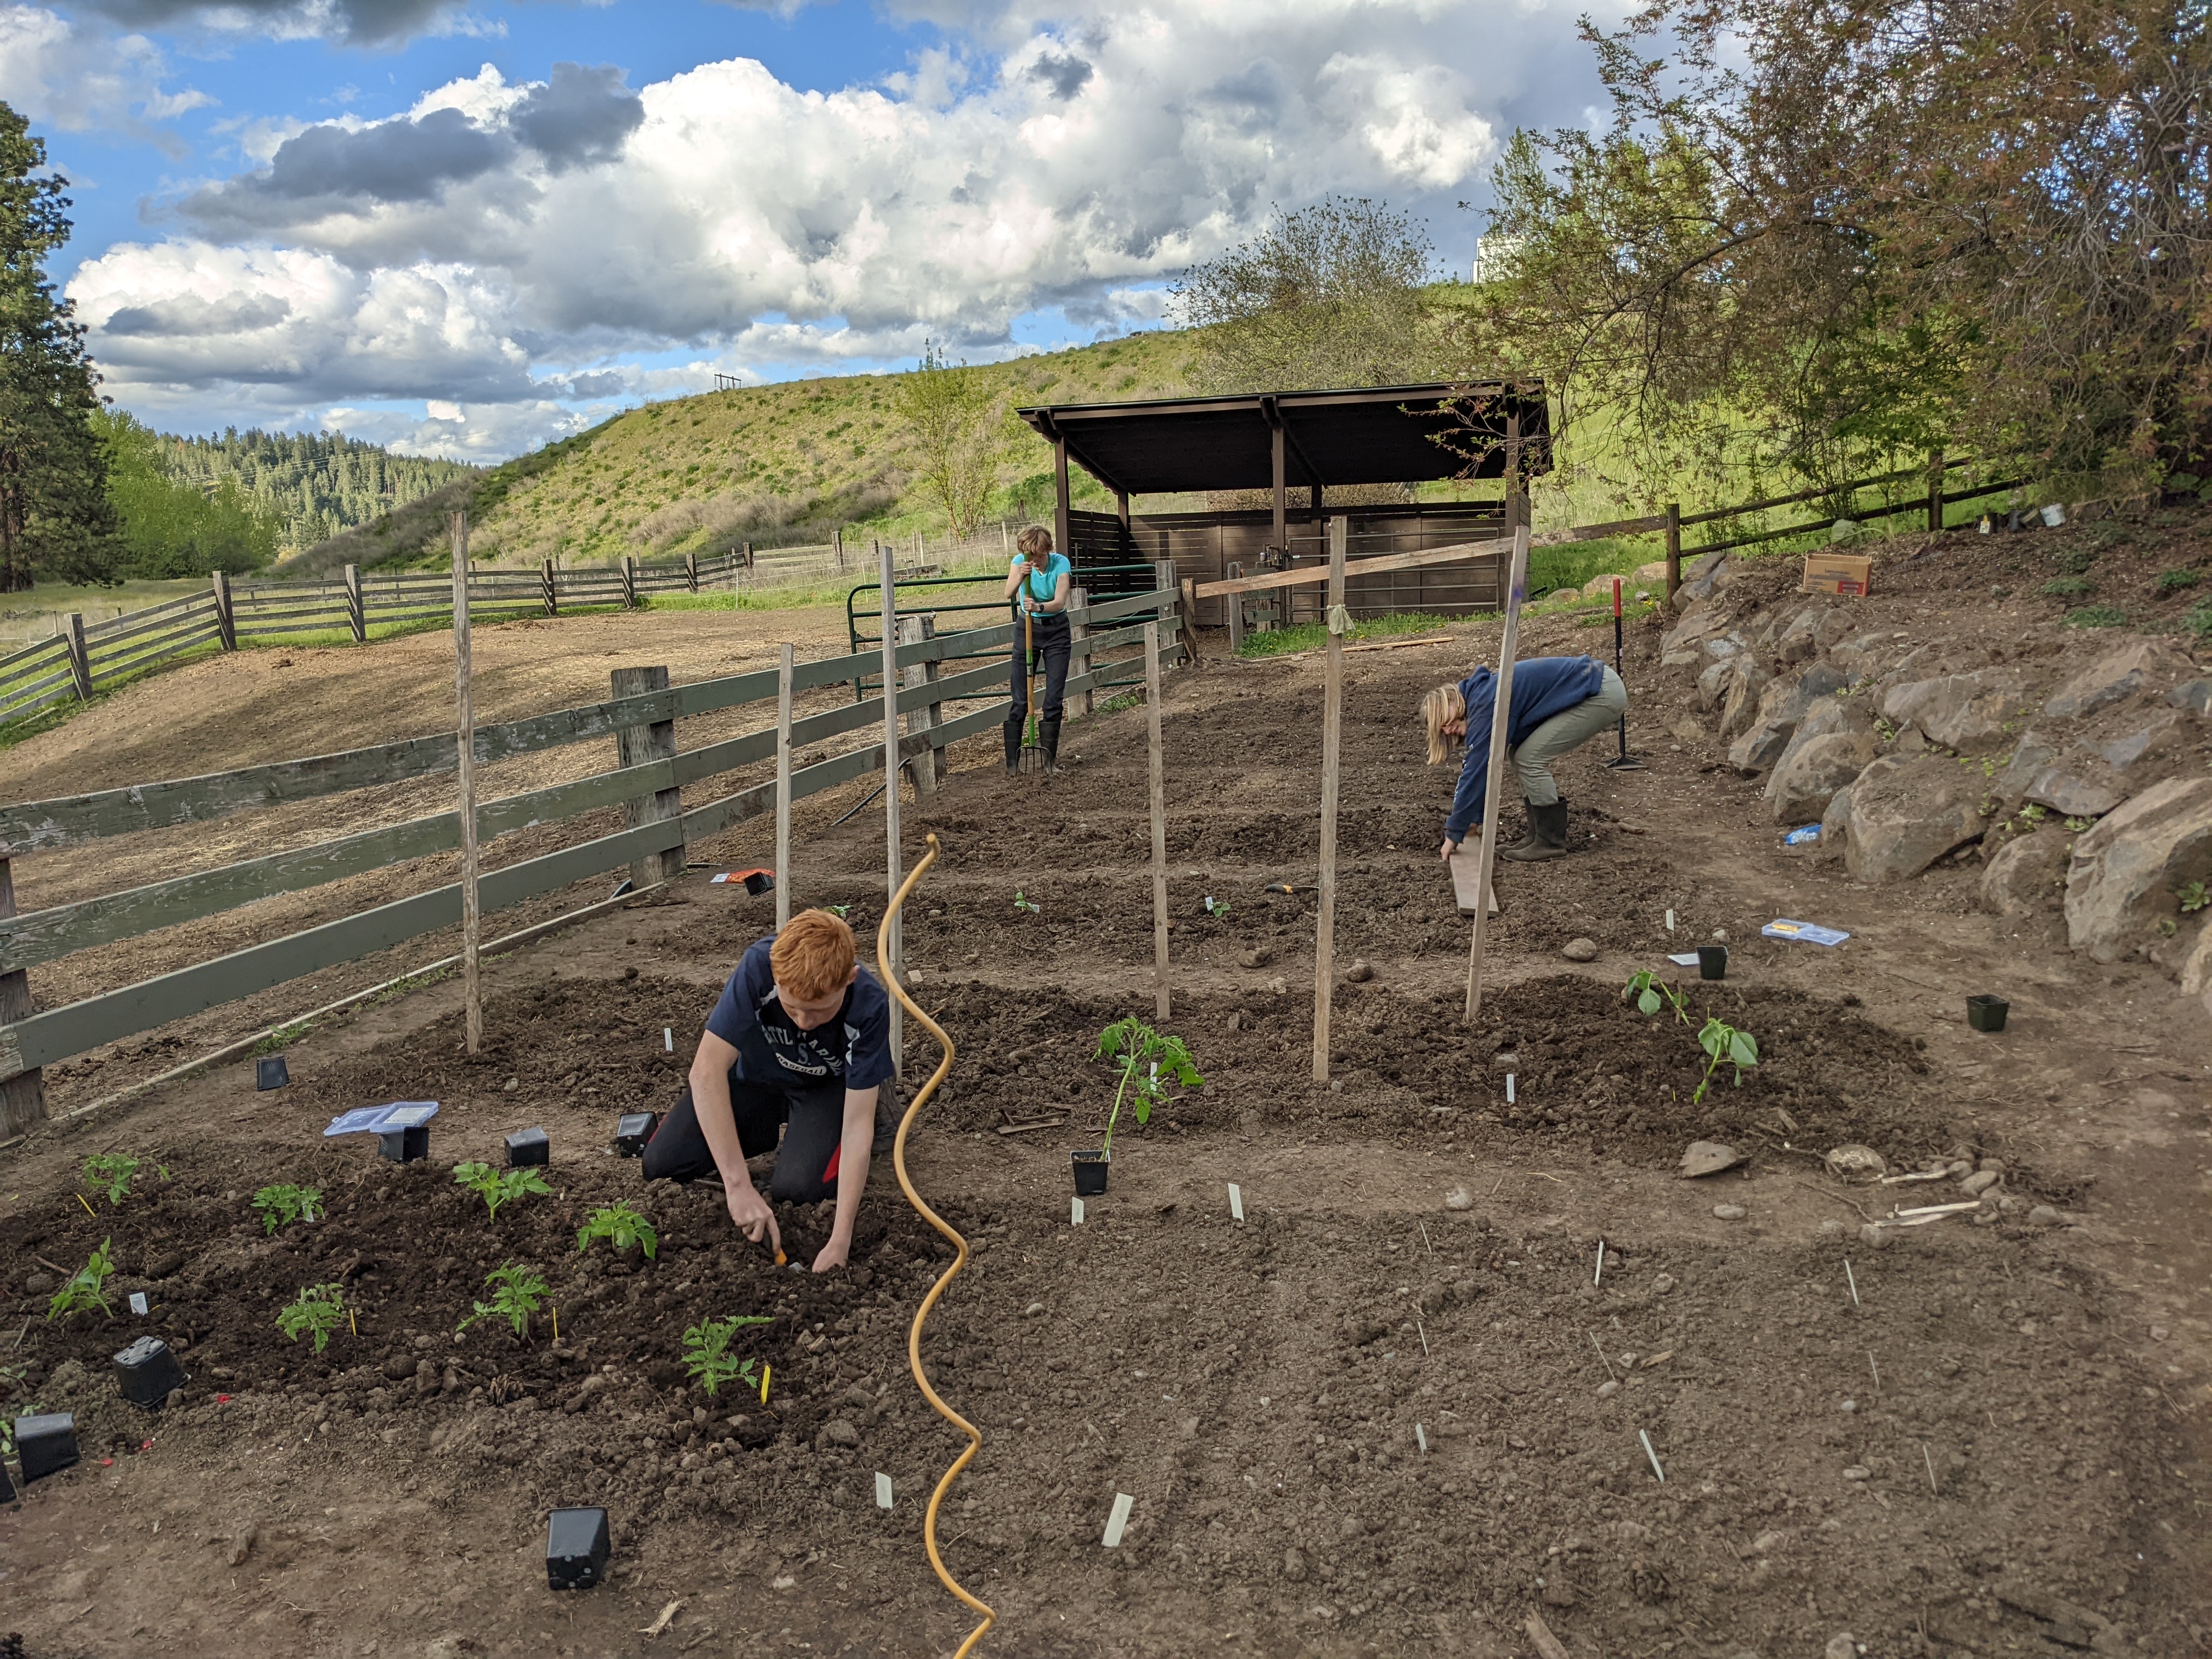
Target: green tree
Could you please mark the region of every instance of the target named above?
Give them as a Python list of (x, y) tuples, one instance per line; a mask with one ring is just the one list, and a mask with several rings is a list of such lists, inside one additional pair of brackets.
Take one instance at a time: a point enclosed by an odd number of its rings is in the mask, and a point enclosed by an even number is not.
[(219, 473), (203, 483), (180, 480), (167, 464), (167, 456), (184, 446), (152, 431), (125, 412), (97, 410), (91, 422), (104, 449), (109, 498), (119, 518), (124, 562), (129, 574), (154, 579), (202, 575), (218, 568), (236, 575), (258, 568), (274, 557), (282, 526), (279, 513), (269, 498), (247, 495), (235, 473)]
[(926, 342), (921, 360), (913, 374), (899, 377), (892, 387), (892, 406), (906, 424), (919, 459), (916, 470), (927, 491), (945, 512), (953, 537), (963, 538), (975, 533), (984, 516), (995, 478), (997, 443), (996, 396), (983, 374), (962, 363), (956, 363), (935, 343)]
[(116, 555), (115, 520), (105, 492), (105, 460), (88, 419), (99, 406), (94, 374), (70, 301), (57, 297), (44, 262), (70, 235), (65, 180), (46, 171), (45, 141), (31, 135), (26, 118), (0, 101), (0, 590), (27, 588), (35, 574), (80, 581), (112, 581)]

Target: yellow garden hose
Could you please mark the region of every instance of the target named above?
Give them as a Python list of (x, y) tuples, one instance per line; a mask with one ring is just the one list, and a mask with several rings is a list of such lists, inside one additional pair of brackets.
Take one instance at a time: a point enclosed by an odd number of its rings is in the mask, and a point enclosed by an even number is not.
[(904, 880), (888, 907), (878, 929), (878, 968), (882, 980), (908, 1013), (929, 1031), (943, 1049), (939, 1063), (902, 1114), (894, 1145), (894, 1166), (899, 1184), (913, 1207), (956, 1248), (956, 1260), (925, 1295), (910, 1327), (908, 1346), (910, 1369), (925, 1398), (938, 1413), (968, 1436), (969, 1443), (941, 1477), (931, 1496), (925, 1517), (925, 1544), (932, 1565), (942, 1583), (959, 1601), (982, 1615), (982, 1620), (957, 1650), (954, 1659), (965, 1659), (995, 1624), (995, 1611), (956, 1582), (944, 1564), (935, 1538), (939, 1508), (950, 1486), (981, 1449), (981, 1431), (946, 1404), (933, 1388), (922, 1366), (920, 1346), (924, 1322), (949, 1284), (962, 1271), (969, 1258), (967, 1241), (921, 1200), (908, 1174), (905, 1154), (908, 1135), (921, 1107), (949, 1074), (955, 1048), (947, 1034), (917, 1006), (889, 968), (886, 942), (890, 927), (916, 884), (941, 851), (935, 834), (927, 837), (929, 850)]

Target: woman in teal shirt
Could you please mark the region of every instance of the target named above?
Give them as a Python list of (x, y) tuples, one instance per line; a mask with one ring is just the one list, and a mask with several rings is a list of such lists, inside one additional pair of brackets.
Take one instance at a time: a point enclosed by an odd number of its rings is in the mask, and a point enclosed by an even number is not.
[[(1071, 648), (1071, 629), (1066, 613), (1073, 570), (1068, 558), (1054, 550), (1052, 534), (1041, 526), (1031, 526), (1018, 534), (1006, 592), (1028, 621), (1030, 641), (1044, 668), (1045, 685), (1040, 713), (1039, 734), (1048, 772), (1057, 770), (1056, 752)], [(1006, 766), (1010, 775), (1018, 774), (1024, 725), (1028, 714), (1027, 671), (1024, 631), (1018, 625), (1013, 641), (1011, 665), (1012, 709), (1005, 726)]]

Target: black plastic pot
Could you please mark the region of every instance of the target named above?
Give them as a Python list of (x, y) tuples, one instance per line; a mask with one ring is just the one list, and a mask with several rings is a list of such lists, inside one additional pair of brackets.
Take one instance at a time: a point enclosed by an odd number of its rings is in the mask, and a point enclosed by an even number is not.
[(117, 1379), (125, 1401), (135, 1406), (149, 1409), (161, 1407), (173, 1390), (185, 1386), (189, 1379), (164, 1340), (148, 1335), (137, 1340), (112, 1357)]
[(1979, 1031), (1993, 1033), (2004, 1031), (2008, 1009), (2008, 1000), (1992, 995), (1975, 995), (1966, 999), (1967, 1018), (1971, 1028)]
[(1697, 947), (1700, 979), (1711, 981), (1719, 981), (1725, 979), (1728, 959), (1728, 949), (1726, 945), (1708, 945)]
[(383, 1132), (380, 1135), (380, 1155), (386, 1160), (403, 1163), (423, 1159), (428, 1157), (428, 1129), (427, 1124)]
[(534, 1127), (508, 1134), (505, 1139), (508, 1168), (544, 1167), (550, 1165), (550, 1140), (543, 1127)]
[(1097, 1196), (1107, 1192), (1111, 1154), (1096, 1150), (1071, 1152), (1075, 1194), (1079, 1197)]
[(641, 1158), (659, 1124), (661, 1115), (652, 1111), (622, 1115), (618, 1119), (613, 1145), (619, 1157)]
[(756, 871), (746, 874), (743, 880), (748, 895), (757, 896), (774, 890), (775, 882), (773, 875), (766, 872)]
[(81, 1461), (73, 1415), (69, 1413), (47, 1413), (15, 1418), (13, 1426), (24, 1484), (58, 1472)]
[(257, 1060), (256, 1090), (264, 1091), (286, 1087), (290, 1081), (286, 1057), (280, 1054)]
[(598, 1583), (604, 1576), (611, 1549), (607, 1510), (603, 1508), (574, 1508), (552, 1510), (549, 1522), (546, 1558), (549, 1586), (555, 1590), (587, 1589)]

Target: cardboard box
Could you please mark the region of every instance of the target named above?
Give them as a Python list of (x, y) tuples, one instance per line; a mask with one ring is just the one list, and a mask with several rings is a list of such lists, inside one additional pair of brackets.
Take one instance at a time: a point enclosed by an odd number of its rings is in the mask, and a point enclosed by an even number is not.
[(1801, 588), (1802, 592), (1863, 596), (1871, 592), (1871, 559), (1869, 556), (1834, 553), (1821, 553), (1807, 556)]

